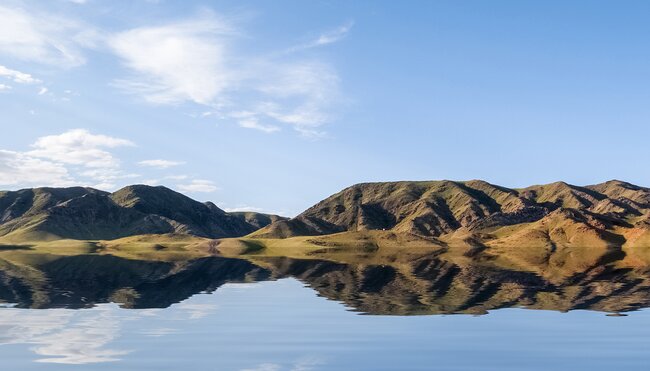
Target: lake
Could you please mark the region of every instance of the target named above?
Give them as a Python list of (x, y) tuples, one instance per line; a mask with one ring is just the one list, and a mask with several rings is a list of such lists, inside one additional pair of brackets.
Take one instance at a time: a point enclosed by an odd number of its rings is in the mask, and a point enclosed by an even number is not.
[[(207, 370), (523, 370), (609, 370), (614, 369), (649, 370), (650, 311), (642, 309), (646, 305), (638, 282), (622, 282), (621, 276), (604, 281), (588, 281), (599, 289), (594, 295), (589, 285), (549, 288), (519, 277), (494, 289), (494, 272), (475, 279), (492, 282), (489, 296), (480, 286), (474, 294), (460, 293), (459, 274), (437, 279), (450, 281), (443, 292), (429, 286), (424, 292), (410, 286), (415, 284), (389, 271), (390, 266), (366, 267), (333, 265), (329, 262), (282, 261), (273, 266), (234, 259), (211, 258), (180, 264), (121, 260), (114, 257), (85, 256), (39, 264), (38, 271), (48, 277), (39, 279), (4, 265), (1, 276), (0, 295), (4, 303), (0, 311), (0, 357), (6, 370), (167, 370), (184, 369)], [(614, 284), (616, 294), (603, 295), (603, 287)], [(601, 309), (621, 302), (620, 313)], [(514, 286), (514, 281), (531, 286), (524, 290)]]

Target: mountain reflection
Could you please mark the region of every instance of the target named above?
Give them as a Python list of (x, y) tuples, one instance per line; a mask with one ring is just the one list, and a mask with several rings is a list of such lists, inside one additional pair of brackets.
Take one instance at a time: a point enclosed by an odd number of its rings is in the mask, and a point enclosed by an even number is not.
[(602, 266), (556, 281), (551, 282), (532, 272), (512, 271), (476, 265), (460, 265), (431, 256), (420, 257), (407, 263), (382, 264), (346, 263), (323, 260), (259, 257), (251, 260), (217, 257), (207, 257), (183, 261), (166, 262), (128, 259), (107, 255), (79, 255), (54, 259), (35, 259), (36, 263), (29, 265), (0, 260), (0, 301), (18, 308), (87, 308), (104, 303), (116, 303), (123, 308), (166, 308), (199, 293), (213, 292), (226, 283), (253, 282), (293, 277), (303, 282), (325, 298), (342, 302), (354, 310), (366, 314), (391, 315), (453, 314), (457, 313), (482, 314), (494, 309), (516, 307), (562, 311), (581, 309), (618, 313), (650, 307), (650, 276), (644, 272)]
[(197, 293), (213, 291), (223, 284), (231, 282), (254, 282), (270, 278), (270, 272), (245, 260), (214, 257), (210, 257), (178, 262), (167, 262), (126, 259), (109, 255), (80, 255), (60, 258), (29, 267), (15, 265), (7, 261), (0, 261), (0, 301), (14, 304), (20, 308), (88, 308), (96, 304), (114, 302), (125, 308), (164, 308), (184, 300)]

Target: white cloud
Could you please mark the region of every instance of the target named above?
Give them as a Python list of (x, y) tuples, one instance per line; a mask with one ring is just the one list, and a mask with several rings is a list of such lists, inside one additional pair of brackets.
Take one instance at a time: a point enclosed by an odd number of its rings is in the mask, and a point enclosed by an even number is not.
[(41, 87), (38, 93), (36, 94), (40, 95), (43, 95), (47, 93), (48, 91), (49, 90), (45, 87)]
[[(331, 112), (334, 104), (339, 101), (339, 78), (337, 74), (328, 64), (317, 61), (309, 61), (277, 63), (270, 61), (263, 61), (250, 68), (256, 72), (256, 76), (250, 82), (250, 87), (252, 94), (255, 98), (248, 102), (243, 102), (237, 107), (242, 109), (225, 112), (222, 116), (235, 120), (240, 126), (264, 131), (270, 133), (280, 130), (279, 124), (289, 125), (305, 136), (316, 136), (323, 135), (319, 128), (333, 119)], [(270, 123), (262, 125), (261, 122)]]
[(160, 179), (145, 179), (138, 183), (151, 186), (156, 186), (161, 185), (161, 183)]
[(238, 125), (244, 128), (247, 128), (259, 130), (264, 132), (269, 133), (275, 132), (280, 130), (280, 128), (276, 126), (270, 125), (265, 125), (259, 124), (258, 120), (253, 118), (249, 119), (247, 119), (239, 120)]
[(69, 173), (66, 167), (59, 163), (40, 159), (22, 153), (4, 150), (0, 150), (0, 185), (7, 186), (12, 186), (16, 185), (25, 186), (69, 186), (75, 184)]
[[(132, 74), (129, 78), (116, 81), (115, 85), (130, 93), (141, 95), (147, 101), (160, 104), (173, 104), (191, 102), (210, 109), (197, 117), (214, 116), (219, 119), (235, 121), (239, 126), (269, 133), (279, 131), (282, 125), (288, 125), (305, 135), (320, 135), (318, 128), (331, 120), (330, 112), (339, 95), (339, 79), (337, 73), (328, 63), (317, 60), (294, 60), (291, 54), (283, 53), (278, 56), (242, 55), (230, 47), (238, 33), (228, 21), (211, 14), (186, 21), (153, 27), (142, 27), (115, 34), (109, 38), (109, 44)], [(350, 23), (320, 36), (311, 46), (325, 45), (340, 39), (350, 30)]]
[(321, 133), (316, 129), (331, 119), (328, 108), (338, 100), (339, 82), (338, 76), (328, 65), (317, 62), (303, 62), (275, 68), (269, 74), (268, 80), (258, 87), (269, 99), (257, 105), (255, 111), (261, 116), (265, 116), (286, 124), (290, 124), (298, 131), (306, 135), (317, 135)]
[(104, 135), (98, 135), (92, 134), (84, 129), (74, 129), (58, 135), (52, 135), (39, 138), (32, 146), (34, 149), (26, 153), (34, 157), (46, 159), (66, 164), (82, 165), (89, 168), (117, 168), (120, 161), (104, 148), (113, 148), (127, 146), (135, 146), (132, 142), (126, 139), (116, 138)]
[[(243, 53), (232, 46), (247, 40), (238, 36), (246, 33), (233, 26), (236, 22), (208, 11), (187, 20), (133, 28), (116, 32), (98, 29), (80, 20), (32, 9), (0, 6), (0, 54), (37, 63), (66, 67), (80, 66), (86, 62), (85, 51), (90, 48), (107, 49), (120, 59), (129, 73), (113, 81), (113, 85), (155, 104), (174, 104), (191, 103), (199, 105), (216, 119), (233, 122), (242, 127), (273, 133), (287, 125), (305, 135), (316, 136), (323, 134), (320, 127), (333, 120), (332, 112), (339, 96), (339, 78), (335, 69), (320, 57), (307, 58), (303, 52), (299, 57), (292, 51), (328, 45), (344, 38), (353, 26), (352, 21), (323, 33), (310, 42), (279, 53)], [(5, 76), (25, 82), (38, 80), (28, 74), (16, 75), (14, 70), (4, 68)], [(244, 111), (250, 112), (249, 117), (237, 118), (233, 114)], [(39, 93), (47, 93), (44, 86)]]
[(112, 190), (117, 188), (117, 183), (129, 179), (139, 178), (140, 174), (126, 173), (119, 168), (93, 168), (81, 171), (78, 174), (83, 177), (90, 179), (95, 183), (89, 184), (94, 188), (105, 190)]
[(23, 9), (0, 6), (0, 54), (6, 55), (23, 60), (65, 67), (77, 66), (85, 63), (85, 58), (82, 52), (82, 48), (93, 46), (97, 37), (95, 31), (91, 28), (71, 19), (50, 14), (37, 12), (32, 9), (28, 11)]
[(194, 192), (207, 193), (216, 191), (218, 188), (213, 181), (198, 179), (194, 179), (188, 183), (176, 185), (178, 189), (183, 192)]
[(162, 169), (166, 169), (175, 166), (177, 166), (185, 164), (185, 162), (179, 161), (175, 161), (159, 159), (154, 159), (152, 160), (144, 160), (137, 163), (141, 166), (143, 166), (152, 167)]
[[(133, 142), (125, 139), (91, 133), (84, 129), (75, 129), (56, 135), (51, 135), (38, 138), (31, 146), (31, 150), (20, 152), (0, 149), (0, 186), (25, 187), (48, 186), (62, 187), (82, 185), (109, 191), (113, 190), (127, 183), (140, 183), (152, 185), (162, 184), (166, 181), (183, 182), (176, 187), (185, 192), (213, 192), (219, 189), (214, 182), (202, 179), (191, 179), (185, 174), (168, 175), (158, 179), (134, 180), (142, 177), (140, 174), (129, 172), (122, 168), (119, 159), (110, 149), (134, 146)], [(164, 168), (181, 164), (181, 162), (165, 160), (142, 160), (143, 165)]]
[(168, 175), (170, 176), (166, 176), (165, 179), (178, 180), (183, 180), (188, 178), (188, 176), (186, 175)]
[(162, 185), (164, 185), (166, 180), (184, 180), (190, 178), (186, 175), (169, 175), (159, 179), (154, 178), (142, 180), (140, 183), (153, 186)]
[(0, 83), (0, 91), (6, 90), (10, 90), (13, 88), (9, 85), (3, 84)]
[(0, 65), (0, 75), (9, 79), (17, 83), (22, 83), (26, 84), (37, 83), (42, 82), (31, 75), (26, 73), (11, 69), (4, 66)]
[(115, 52), (136, 75), (132, 79), (119, 81), (117, 85), (132, 92), (140, 93), (148, 100), (155, 103), (175, 103), (190, 101), (200, 104), (213, 104), (216, 98), (228, 85), (232, 76), (225, 66), (225, 44), (221, 37), (229, 31), (229, 25), (212, 15), (207, 15), (199, 19), (156, 27), (143, 27), (116, 34), (109, 39), (109, 44)]
[(337, 42), (345, 37), (351, 29), (354, 23), (350, 21), (345, 24), (340, 26), (335, 29), (322, 34), (320, 36), (315, 42), (316, 45), (325, 45)]
[(105, 182), (101, 183), (96, 183), (89, 186), (95, 189), (106, 191), (114, 190), (116, 188), (116, 184), (114, 183)]
[(295, 46), (287, 50), (287, 53), (289, 53), (301, 50), (306, 49), (322, 46), (334, 43), (339, 41), (345, 38), (352, 28), (355, 22), (350, 21), (336, 28), (320, 34), (319, 37), (309, 42)]
[(82, 129), (75, 129), (59, 135), (54, 135), (38, 138), (32, 146), (32, 150), (21, 152), (4, 150), (0, 150), (0, 185), (5, 185), (25, 187), (42, 186), (61, 186), (84, 185), (102, 189), (114, 189), (117, 181), (127, 179), (139, 177), (139, 175), (124, 172), (121, 168), (119, 159), (107, 149), (125, 146), (132, 146), (134, 144), (128, 140), (102, 135), (96, 135)]

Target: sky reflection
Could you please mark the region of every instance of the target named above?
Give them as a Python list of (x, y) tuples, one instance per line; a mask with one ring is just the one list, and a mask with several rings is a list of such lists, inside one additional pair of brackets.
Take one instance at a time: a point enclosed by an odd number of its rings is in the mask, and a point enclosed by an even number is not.
[(170, 370), (177, 369), (255, 371), (362, 370), (522, 370), (572, 370), (577, 369), (610, 370), (615, 367), (634, 370), (648, 369), (650, 356), (647, 352), (650, 336), (646, 330), (650, 317), (650, 310), (633, 311), (626, 317), (609, 317), (600, 312), (578, 310), (565, 313), (544, 310), (504, 309), (490, 311), (490, 315), (377, 316), (359, 315), (338, 302), (324, 299), (295, 278), (251, 284), (225, 284), (212, 294), (200, 294), (165, 309), (125, 309), (113, 304), (100, 304), (90, 309), (0, 309), (0, 354), (7, 369), (34, 370), (67, 370), (70, 365), (84, 365), (82, 370), (143, 369)]

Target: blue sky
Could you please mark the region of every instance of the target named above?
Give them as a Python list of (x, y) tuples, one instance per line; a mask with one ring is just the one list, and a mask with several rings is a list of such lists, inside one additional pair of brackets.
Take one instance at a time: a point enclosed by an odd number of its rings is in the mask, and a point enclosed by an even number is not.
[(590, 184), (616, 178), (648, 186), (650, 178), (644, 166), (650, 158), (648, 119), (650, 115), (650, 51), (648, 47), (650, 3), (643, 1), (410, 1), (109, 1), (91, 0), (7, 1), (0, 4), (0, 103), (3, 134), (0, 138), (0, 189), (46, 186), (87, 185), (111, 191), (132, 183), (161, 184), (228, 209), (250, 209), (294, 215), (323, 198), (353, 183), (372, 181), (442, 179), (466, 180), (479, 178), (512, 188), (561, 180), (576, 184)]

